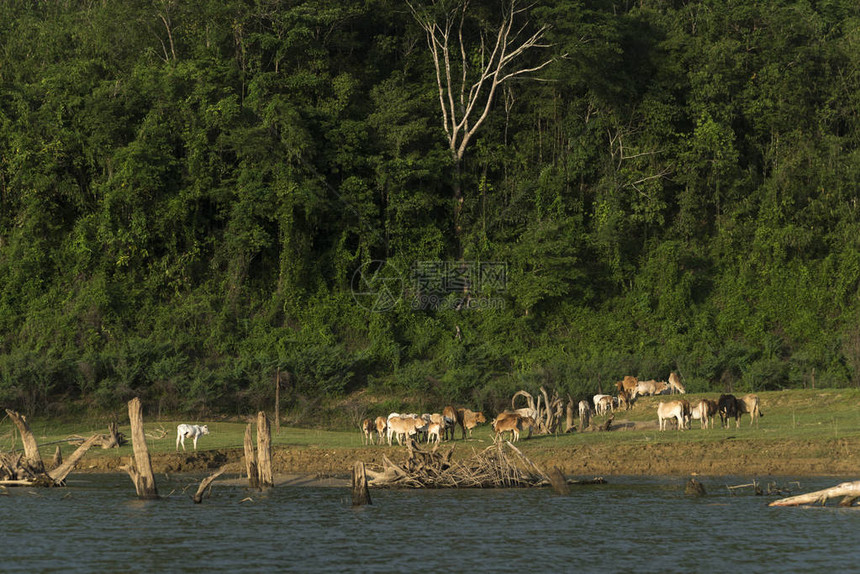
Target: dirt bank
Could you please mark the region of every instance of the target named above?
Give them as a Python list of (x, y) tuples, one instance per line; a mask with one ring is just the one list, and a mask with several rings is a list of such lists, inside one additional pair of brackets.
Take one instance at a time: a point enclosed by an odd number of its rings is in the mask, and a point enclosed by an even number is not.
[[(860, 471), (860, 440), (856, 437), (821, 441), (765, 440), (726, 440), (703, 443), (643, 444), (613, 444), (583, 445), (555, 448), (537, 440), (517, 443), (529, 459), (543, 468), (559, 467), (567, 476), (582, 477), (622, 475), (683, 475), (818, 476), (831, 475), (855, 477)], [(273, 452), (273, 466), (276, 473), (286, 475), (346, 476), (355, 460), (371, 465), (381, 465), (384, 454), (396, 462), (406, 457), (405, 447), (370, 446), (358, 448), (315, 448), (311, 447), (275, 448)], [(157, 453), (150, 455), (155, 473), (205, 473), (226, 464), (229, 472), (244, 472), (243, 452), (240, 448), (227, 450), (202, 450), (197, 453)], [(79, 471), (104, 472), (123, 472), (118, 468), (127, 461), (125, 457), (112, 457), (101, 454), (85, 458), (79, 466)], [(471, 458), (473, 448), (480, 450), (489, 445), (479, 441), (456, 441), (454, 459)]]

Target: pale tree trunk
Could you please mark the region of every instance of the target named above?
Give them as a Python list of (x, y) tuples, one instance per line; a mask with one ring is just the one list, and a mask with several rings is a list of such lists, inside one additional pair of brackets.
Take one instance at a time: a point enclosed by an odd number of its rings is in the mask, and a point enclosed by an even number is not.
[(860, 481), (855, 481), (851, 482), (845, 482), (830, 488), (809, 493), (785, 498), (774, 501), (768, 506), (788, 506), (809, 505), (819, 503), (825, 504), (828, 499), (843, 497), (840, 506), (850, 506), (858, 496), (860, 498)]
[(264, 411), (258, 412), (257, 429), (257, 448), (259, 480), (261, 487), (274, 486), (273, 478), (270, 427), (268, 418)]
[(500, 21), (495, 30), (484, 29), (472, 46), (467, 37), (467, 20), (470, 16), (468, 0), (449, 1), (445, 0), (406, 0), (414, 18), (425, 32), (428, 47), (434, 66), (443, 127), (454, 165), (453, 197), (454, 203), (454, 231), (458, 257), (462, 257), (461, 222), (463, 199), (461, 175), (463, 157), (469, 143), (488, 116), (500, 87), (510, 80), (537, 72), (550, 64), (554, 59), (548, 59), (533, 67), (519, 67), (525, 51), (551, 47), (543, 39), (549, 26), (541, 26), (530, 36), (521, 38), (520, 34), (528, 27), (528, 20), (523, 18), (529, 6), (520, 6), (520, 0), (500, 0)]
[(134, 457), (131, 465), (127, 465), (123, 467), (129, 475), (134, 483), (138, 497), (142, 499), (159, 499), (145, 437), (140, 398), (135, 397), (128, 404), (132, 443)]
[(9, 409), (5, 409), (7, 414), (17, 427), (21, 436), (24, 452), (25, 463), (31, 469), (33, 473), (38, 474), (45, 473), (44, 464), (40, 454), (38, 444), (30, 428), (25, 416)]
[(244, 450), (247, 476), (249, 481), (249, 486), (252, 488), (259, 488), (259, 475), (252, 435), (252, 425), (249, 423), (246, 427), (244, 437)]

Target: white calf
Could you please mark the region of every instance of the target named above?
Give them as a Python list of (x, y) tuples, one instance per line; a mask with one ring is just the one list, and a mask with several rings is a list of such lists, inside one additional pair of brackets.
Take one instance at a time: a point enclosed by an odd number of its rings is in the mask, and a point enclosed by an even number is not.
[(185, 438), (192, 438), (195, 452), (197, 449), (197, 441), (200, 436), (209, 434), (208, 425), (200, 425), (178, 424), (177, 431), (176, 450), (178, 451), (180, 443), (182, 446), (184, 452), (186, 449), (184, 443)]
[(678, 430), (685, 430), (688, 417), (685, 405), (683, 401), (677, 400), (678, 401), (660, 402), (657, 409), (659, 427), (661, 431), (665, 430), (668, 425), (668, 420), (674, 418), (678, 420)]

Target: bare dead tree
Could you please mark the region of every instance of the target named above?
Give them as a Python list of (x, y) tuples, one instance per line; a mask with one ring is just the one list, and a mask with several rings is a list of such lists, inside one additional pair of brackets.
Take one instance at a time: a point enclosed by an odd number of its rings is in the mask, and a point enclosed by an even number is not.
[(454, 216), (455, 232), (459, 238), (461, 230), (459, 220), (463, 202), (460, 174), (461, 163), (469, 143), (489, 115), (496, 97), (503, 86), (512, 79), (531, 76), (553, 62), (552, 57), (532, 66), (525, 65), (524, 55), (531, 50), (552, 47), (543, 39), (550, 26), (544, 25), (529, 35), (528, 5), (524, 5), (518, 0), (501, 0), (500, 21), (495, 29), (481, 31), (475, 47), (470, 43), (468, 31), (469, 0), (405, 0), (413, 16), (425, 32), (430, 55), (434, 65), (442, 122), (455, 167), (454, 190)]

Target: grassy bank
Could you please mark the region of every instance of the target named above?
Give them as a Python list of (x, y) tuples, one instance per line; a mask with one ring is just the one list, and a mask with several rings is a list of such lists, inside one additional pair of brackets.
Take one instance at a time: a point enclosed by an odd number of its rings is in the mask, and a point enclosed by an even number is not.
[[(697, 420), (690, 431), (659, 431), (656, 427), (656, 405), (662, 398), (642, 398), (632, 410), (616, 412), (614, 425), (631, 430), (575, 433), (533, 437), (518, 444), (525, 454), (539, 464), (558, 466), (568, 474), (708, 474), (839, 475), (856, 473), (860, 465), (860, 389), (811, 389), (759, 393), (764, 417), (752, 428), (746, 415), (739, 427), (701, 429)], [(384, 454), (394, 459), (403, 456), (403, 448), (384, 445), (363, 446), (359, 430), (324, 430), (283, 427), (273, 438), (275, 472), (345, 474), (356, 459), (378, 464)], [(157, 472), (202, 471), (228, 463), (240, 471), (245, 421), (193, 421), (208, 424), (212, 434), (200, 438), (198, 454), (190, 450), (190, 441), (186, 441), (189, 453), (175, 453), (175, 421), (151, 421), (146, 423), (149, 449)], [(58, 445), (65, 457), (75, 448), (61, 441), (73, 435), (87, 436), (94, 432), (106, 432), (106, 421), (60, 422), (36, 419), (30, 424), (48, 461)], [(92, 450), (80, 465), (83, 470), (112, 470), (120, 465), (123, 457), (131, 456), (131, 445), (118, 449)], [(492, 444), (492, 434), (489, 424), (476, 429), (471, 440), (454, 442), (455, 457), (465, 457)], [(9, 420), (0, 425), (3, 450), (21, 447)], [(692, 402), (704, 396), (715, 398), (713, 394), (687, 396)], [(128, 435), (128, 428), (120, 424), (120, 430)]]

